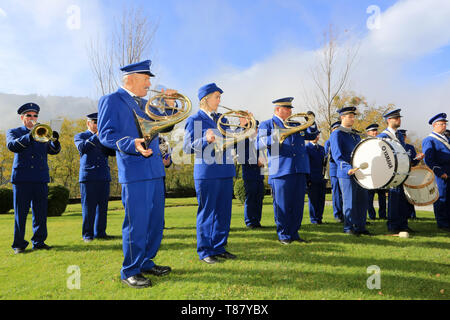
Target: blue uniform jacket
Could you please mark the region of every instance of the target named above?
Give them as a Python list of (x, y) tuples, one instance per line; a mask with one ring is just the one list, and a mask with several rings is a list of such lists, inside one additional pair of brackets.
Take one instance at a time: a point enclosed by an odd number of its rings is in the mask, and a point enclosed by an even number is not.
[(350, 179), (352, 177), (348, 175), (348, 171), (353, 168), (351, 164), (351, 156), (352, 152), (356, 146), (361, 140), (360, 136), (356, 132), (350, 131), (344, 131), (343, 127), (340, 127), (332, 133), (330, 137), (331, 154), (337, 166), (337, 177), (340, 178)]
[(331, 155), (331, 148), (330, 139), (325, 142), (324, 150), (325, 148), (325, 153), (326, 157), (329, 153), (329, 176), (332, 177), (337, 177), (337, 167), (336, 163)]
[(235, 176), (235, 170), (234, 161), (229, 150), (223, 153), (223, 157), (219, 160), (223, 163), (216, 163), (215, 158), (214, 144), (209, 144), (206, 139), (206, 131), (209, 129), (218, 129), (216, 124), (204, 111), (200, 110), (195, 114), (191, 115), (186, 121), (183, 148), (184, 152), (188, 154), (195, 153), (194, 174), (194, 179), (206, 179), (229, 178)]
[(306, 151), (305, 140), (313, 140), (316, 136), (316, 126), (314, 125), (303, 131), (292, 135), (286, 138), (281, 146), (278, 146), (279, 154), (272, 154), (272, 145), (274, 142), (272, 132), (276, 126), (280, 128), (285, 128), (283, 123), (278, 117), (274, 116), (272, 119), (264, 121), (260, 124), (258, 131), (257, 146), (258, 150), (263, 150), (266, 146), (269, 160), (269, 181), (274, 178), (282, 177), (290, 174), (299, 173), (309, 174), (310, 170), (310, 165), (308, 155)]
[(424, 160), (427, 166), (432, 169), (436, 176), (440, 177), (444, 174), (450, 175), (450, 151), (443, 143), (439, 141), (434, 138), (428, 136), (423, 140), (422, 145), (422, 149), (425, 156)]
[(12, 169), (11, 182), (13, 183), (28, 182), (35, 182), (48, 183), (50, 180), (47, 159), (47, 154), (55, 155), (59, 153), (61, 149), (59, 141), (43, 143), (37, 142), (30, 137), (30, 130), (24, 126), (17, 128), (8, 130), (7, 135), (7, 146), (9, 150), (15, 153), (15, 155)]
[(80, 154), (80, 159), (79, 182), (96, 181), (111, 181), (110, 170), (108, 162), (108, 156), (116, 155), (111, 153), (110, 149), (105, 148), (101, 143), (97, 135), (88, 130), (87, 131), (79, 133), (74, 137), (75, 144)]
[[(135, 148), (134, 140), (140, 136), (134, 118), (133, 109), (141, 117), (150, 120), (143, 110), (142, 111), (134, 100), (124, 89), (120, 88), (117, 92), (102, 97), (99, 102), (98, 119), (99, 138), (101, 144), (108, 148), (116, 151), (116, 154), (120, 183), (129, 183), (165, 177), (165, 172), (161, 153), (159, 147), (159, 140), (157, 137), (151, 141), (149, 148), (153, 150), (153, 154), (147, 158), (143, 157)], [(143, 99), (144, 103), (148, 102)]]
[[(417, 156), (414, 146), (407, 144), (406, 143), (404, 139), (403, 135), (396, 135), (396, 136), (400, 143), (408, 154), (411, 161), (411, 166), (416, 166), (420, 161), (416, 160), (412, 160)], [(387, 134), (382, 132), (376, 137), (381, 138), (388, 139), (392, 140), (392, 138)], [(411, 149), (412, 147), (412, 151)]]
[(242, 178), (245, 180), (264, 180), (264, 176), (261, 172), (261, 168), (258, 165), (259, 152), (256, 148), (255, 139), (246, 139), (244, 143), (245, 150), (242, 150), (238, 147), (237, 149), (238, 163), (242, 164)]
[(320, 182), (324, 180), (323, 171), (323, 167), (325, 156), (325, 148), (317, 144), (313, 145), (311, 142), (306, 145), (306, 149), (309, 157), (310, 167), (310, 171), (309, 180), (313, 182)]

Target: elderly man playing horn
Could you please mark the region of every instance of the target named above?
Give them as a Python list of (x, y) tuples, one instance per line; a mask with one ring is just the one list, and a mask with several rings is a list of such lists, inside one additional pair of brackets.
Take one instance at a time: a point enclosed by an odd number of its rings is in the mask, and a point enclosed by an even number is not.
[(317, 128), (313, 122), (310, 127), (299, 130), (292, 130), (292, 134), (282, 141), (279, 132), (286, 129), (286, 121), (292, 114), (292, 102), (294, 98), (288, 97), (273, 101), (274, 107), (274, 116), (270, 119), (262, 122), (259, 127), (257, 140), (258, 150), (264, 150), (266, 147), (269, 160), (269, 184), (272, 186), (274, 214), (277, 230), (278, 239), (280, 243), (286, 245), (290, 244), (294, 241), (301, 242), (307, 242), (299, 236), (299, 231), (303, 217), (304, 201), (306, 190), (307, 176), (310, 172), (310, 166), (305, 144), (305, 140), (313, 140), (316, 138)]
[(435, 174), (436, 182), (439, 192), (439, 199), (433, 204), (436, 221), (439, 229), (449, 232), (450, 230), (450, 188), (449, 184), (450, 168), (450, 139), (446, 135), (446, 129), (448, 121), (446, 113), (440, 113), (430, 119), (429, 124), (434, 128), (431, 134), (423, 140), (422, 145), (423, 152), (425, 153), (425, 163)]
[[(155, 138), (149, 142), (140, 136), (140, 130), (137, 126), (135, 115), (150, 120), (144, 111), (146, 103), (145, 97), (150, 87), (150, 77), (154, 76), (150, 70), (151, 61), (147, 60), (120, 68), (123, 73), (123, 86), (114, 93), (102, 97), (99, 102), (98, 118), (99, 140), (105, 147), (116, 150), (116, 158), (118, 167), (119, 181), (122, 185), (122, 200), (125, 210), (125, 217), (122, 229), (124, 260), (121, 272), (121, 281), (133, 288), (143, 288), (151, 286), (151, 281), (143, 275), (147, 274), (159, 276), (167, 274), (171, 271), (170, 267), (156, 265), (153, 260), (158, 252), (162, 238), (164, 221), (164, 179), (165, 173), (164, 166), (170, 164), (170, 159), (163, 159), (159, 146), (159, 139)], [(175, 90), (165, 90), (166, 95), (173, 95)], [(173, 105), (174, 101), (167, 100), (168, 105)]]
[(50, 180), (47, 159), (47, 154), (55, 155), (60, 152), (61, 146), (58, 140), (59, 134), (53, 130), (53, 138), (45, 142), (38, 142), (33, 138), (32, 130), (36, 123), (39, 115), (40, 107), (34, 103), (28, 103), (18, 108), (18, 113), (23, 124), (23, 126), (13, 129), (7, 131), (7, 146), (9, 150), (15, 153), (11, 179), (13, 185), (14, 199), (15, 224), (14, 229), (14, 241), (12, 247), (16, 254), (23, 253), (28, 245), (28, 241), (24, 240), (26, 220), (31, 205), (33, 217), (33, 236), (31, 239), (34, 250), (43, 249), (47, 250), (52, 248), (43, 242), (47, 239), (47, 230), (48, 184)]

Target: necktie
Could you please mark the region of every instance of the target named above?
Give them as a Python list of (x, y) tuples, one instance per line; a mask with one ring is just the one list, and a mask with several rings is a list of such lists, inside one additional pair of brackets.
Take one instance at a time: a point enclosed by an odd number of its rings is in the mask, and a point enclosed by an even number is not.
[(132, 98), (136, 101), (136, 102), (141, 110), (143, 110), (143, 105), (142, 98), (136, 96)]
[(215, 123), (216, 122), (217, 123), (219, 117), (217, 113), (213, 112), (212, 114), (211, 112), (211, 115)]

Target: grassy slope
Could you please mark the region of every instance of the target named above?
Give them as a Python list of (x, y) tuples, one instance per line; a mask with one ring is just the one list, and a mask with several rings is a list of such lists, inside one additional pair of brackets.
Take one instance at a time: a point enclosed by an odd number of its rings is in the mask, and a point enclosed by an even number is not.
[[(294, 244), (283, 246), (277, 242), (270, 197), (266, 197), (262, 223), (266, 228), (257, 230), (246, 230), (243, 220), (243, 206), (236, 201), (233, 206), (233, 217), (228, 249), (240, 258), (217, 265), (208, 265), (199, 261), (196, 252), (195, 199), (167, 199), (166, 224), (163, 241), (155, 262), (162, 265), (170, 265), (174, 271), (168, 276), (160, 278), (152, 277), (153, 288), (136, 290), (121, 285), (119, 273), (122, 261), (121, 230), (123, 212), (121, 202), (111, 202), (108, 220), (108, 233), (118, 238), (106, 241), (98, 240), (87, 244), (81, 241), (81, 205), (70, 205), (63, 217), (49, 218), (48, 224), (49, 234), (47, 243), (54, 246), (54, 250), (33, 252), (28, 249), (26, 254), (15, 256), (10, 248), (13, 234), (13, 215), (0, 215), (0, 299), (448, 299), (450, 290), (449, 234), (437, 230), (432, 213), (418, 212), (419, 221), (410, 222), (410, 227), (421, 232), (409, 239), (402, 239), (386, 235), (385, 221), (377, 221), (368, 228), (378, 236), (372, 237), (353, 237), (342, 234), (342, 225), (334, 222), (330, 208), (326, 209), (324, 226), (310, 225), (307, 206), (300, 235), (312, 242), (308, 244)], [(369, 275), (366, 271), (371, 264), (381, 267), (381, 290), (368, 290), (366, 284)], [(81, 272), (81, 290), (69, 290), (66, 285), (69, 275), (66, 269), (72, 265), (79, 265)], [(31, 238), (31, 214), (28, 219), (26, 240)]]

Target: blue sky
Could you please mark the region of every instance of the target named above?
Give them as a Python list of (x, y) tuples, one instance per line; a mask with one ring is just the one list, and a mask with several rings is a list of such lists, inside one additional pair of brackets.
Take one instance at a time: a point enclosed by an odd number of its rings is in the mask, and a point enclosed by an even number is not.
[[(0, 5), (0, 92), (3, 93), (98, 97), (86, 54), (86, 45), (90, 39), (106, 34), (128, 4), (142, 8), (151, 21), (159, 22), (151, 55), (158, 77), (155, 81), (185, 93), (197, 104), (196, 89), (205, 83), (216, 82), (226, 91), (222, 99), (230, 106), (243, 105), (263, 118), (271, 115), (270, 101), (281, 96), (294, 96), (299, 104), (307, 104), (302, 91), (311, 90), (308, 70), (314, 63), (314, 54), (320, 47), (323, 33), (331, 23), (341, 33), (357, 41), (361, 45), (359, 62), (355, 67), (349, 88), (365, 96), (374, 104), (394, 103), (408, 110), (408, 121), (416, 127), (434, 112), (450, 111), (448, 106), (450, 74), (450, 1), (444, 0), (314, 0), (155, 0), (151, 1), (91, 0), (1, 0)], [(369, 30), (366, 24), (373, 14), (366, 10), (375, 4), (381, 11), (381, 29)], [(68, 10), (74, 4), (80, 11), (80, 28), (70, 29), (66, 24), (71, 15)], [(422, 108), (427, 103), (429, 112), (419, 117), (416, 111)]]

